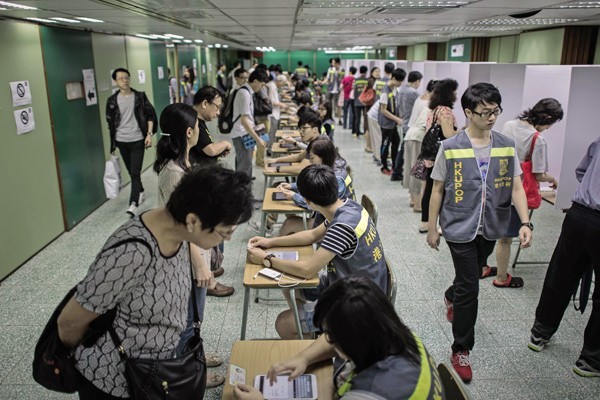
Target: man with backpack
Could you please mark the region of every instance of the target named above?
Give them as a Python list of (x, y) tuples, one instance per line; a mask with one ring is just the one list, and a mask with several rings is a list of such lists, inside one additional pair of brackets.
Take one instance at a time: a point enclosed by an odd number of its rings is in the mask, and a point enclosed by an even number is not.
[[(222, 115), (227, 119), (231, 118), (232, 125), (231, 132), (231, 136), (235, 151), (235, 170), (244, 172), (252, 177), (252, 154), (255, 144), (265, 147), (266, 143), (256, 131), (260, 126), (255, 125), (254, 116), (254, 105), (253, 94), (259, 92), (265, 85), (268, 81), (268, 73), (263, 68), (257, 68), (250, 74), (248, 83), (246, 83), (235, 92), (229, 95), (233, 97), (231, 111), (231, 115)], [(221, 117), (219, 123), (219, 129), (221, 126)], [(225, 114), (229, 111), (225, 109)]]

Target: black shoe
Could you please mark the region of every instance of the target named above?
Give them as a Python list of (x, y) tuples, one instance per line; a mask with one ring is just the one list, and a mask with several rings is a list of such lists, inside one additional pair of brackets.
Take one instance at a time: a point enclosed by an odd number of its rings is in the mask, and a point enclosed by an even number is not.
[(390, 180), (391, 181), (402, 181), (402, 177), (397, 176), (393, 175), (391, 175)]

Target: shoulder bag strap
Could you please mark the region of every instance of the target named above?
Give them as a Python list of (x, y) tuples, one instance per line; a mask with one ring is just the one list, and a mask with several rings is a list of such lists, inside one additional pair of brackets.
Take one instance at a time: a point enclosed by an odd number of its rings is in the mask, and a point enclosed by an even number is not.
[(530, 161), (534, 150), (535, 144), (537, 139), (540, 134), (539, 132), (536, 132), (533, 137), (528, 156), (526, 161)]

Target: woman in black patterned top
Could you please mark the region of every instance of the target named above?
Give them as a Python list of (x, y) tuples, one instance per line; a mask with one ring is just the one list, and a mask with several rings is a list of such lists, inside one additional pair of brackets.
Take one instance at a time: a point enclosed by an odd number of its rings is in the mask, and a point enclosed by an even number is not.
[(110, 236), (82, 281), (78, 284), (76, 293), (63, 310), (58, 320), (59, 337), (66, 346), (73, 348), (76, 367), (81, 374), (78, 391), (80, 399), (116, 399), (129, 397), (123, 365), (108, 332), (89, 348), (79, 344), (92, 320), (116, 307), (116, 315), (113, 325), (129, 357), (134, 358), (165, 359), (173, 357), (181, 334), (186, 326), (189, 299), (191, 291), (190, 260), (188, 242), (205, 249), (215, 246), (231, 236), (236, 227), (250, 218), (253, 207), (250, 180), (247, 175), (216, 166), (187, 172), (173, 192), (165, 207), (151, 210), (125, 223)]

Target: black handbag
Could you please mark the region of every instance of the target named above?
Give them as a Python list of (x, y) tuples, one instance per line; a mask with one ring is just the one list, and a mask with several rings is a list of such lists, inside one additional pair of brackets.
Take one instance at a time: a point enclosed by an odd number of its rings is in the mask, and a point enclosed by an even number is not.
[(432, 120), (432, 124), (426, 133), (423, 139), (419, 159), (424, 160), (435, 160), (441, 141), (445, 139), (442, 130), (441, 125), (436, 122), (437, 120), (435, 111)]
[[(57, 320), (65, 306), (73, 297), (76, 291), (75, 285), (66, 295), (53, 312), (39, 338), (34, 351), (34, 358), (32, 364), (32, 376), (37, 383), (50, 390), (65, 393), (74, 393), (78, 390), (80, 374), (75, 368), (74, 349), (67, 348), (59, 338)], [(84, 347), (90, 347), (95, 344), (100, 337), (105, 334), (115, 318), (117, 308), (113, 308), (91, 322), (81, 342)], [(150, 246), (141, 239), (132, 238), (116, 243), (108, 248), (111, 249), (129, 242), (139, 242), (151, 250)]]
[(203, 399), (206, 386), (207, 370), (202, 340), (200, 336), (200, 323), (196, 305), (196, 296), (192, 286), (192, 292), (194, 320), (194, 336), (189, 341), (183, 354), (179, 357), (168, 359), (136, 359), (128, 357), (120, 339), (112, 326), (109, 328), (109, 332), (122, 360), (125, 364), (125, 376), (127, 380), (130, 397), (137, 400), (192, 399)]
[(263, 96), (261, 92), (256, 92), (254, 95), (254, 117), (261, 116), (269, 116), (272, 112), (272, 105), (269, 99)]

